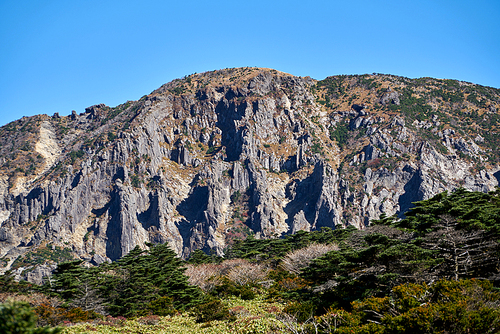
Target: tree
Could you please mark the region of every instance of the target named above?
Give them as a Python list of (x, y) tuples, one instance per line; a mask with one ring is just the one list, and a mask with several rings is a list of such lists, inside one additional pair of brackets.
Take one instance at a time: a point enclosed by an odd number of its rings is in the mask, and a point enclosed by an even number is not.
[(106, 301), (108, 311), (113, 315), (133, 316), (154, 313), (158, 309), (158, 305), (163, 305), (163, 309), (169, 309), (172, 314), (175, 309), (187, 309), (200, 302), (201, 290), (197, 287), (190, 285), (187, 277), (184, 273), (185, 269), (182, 262), (166, 244), (153, 245), (148, 243), (149, 250), (141, 250), (138, 246), (125, 256), (116, 262), (103, 267), (103, 277), (101, 288), (101, 294)]
[(98, 285), (99, 287), (99, 268), (83, 268), (81, 260), (59, 263), (53, 275), (52, 291), (57, 293), (60, 297), (66, 301), (66, 305), (86, 311), (94, 311), (98, 313), (104, 313), (104, 300), (99, 294)]
[(441, 221), (433, 226), (434, 231), (429, 233), (425, 237), (423, 246), (431, 250), (436, 250), (436, 257), (442, 261), (434, 268), (436, 272), (436, 276), (450, 278), (456, 280), (460, 278), (482, 277), (489, 276), (494, 272), (497, 271), (496, 267), (498, 263), (498, 243), (494, 241), (492, 233), (481, 230), (472, 230), (458, 229), (459, 222), (453, 217), (449, 215), (440, 216)]
[(451, 278), (455, 279), (471, 277), (498, 278), (499, 274), (499, 263), (500, 245), (498, 241), (500, 234), (500, 189), (490, 193), (472, 192), (461, 188), (450, 194), (443, 192), (429, 199), (415, 203), (415, 207), (406, 213), (406, 218), (400, 221), (394, 222), (393, 226), (406, 228), (417, 232), (422, 241), (421, 247), (435, 251), (435, 259), (440, 261), (433, 271), (434, 278)]

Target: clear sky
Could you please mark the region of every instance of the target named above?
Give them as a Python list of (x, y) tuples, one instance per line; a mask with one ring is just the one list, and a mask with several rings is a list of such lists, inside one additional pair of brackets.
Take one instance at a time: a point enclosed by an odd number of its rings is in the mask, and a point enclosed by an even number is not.
[(317, 79), (339, 74), (387, 73), (409, 77), (428, 77), (457, 79), (500, 88), (500, 0), (402, 0), (298, 1), (265, 0), (240, 1), (100, 0), (0, 0), (0, 126), (21, 117), (37, 114), (55, 114), (68, 115), (71, 111), (84, 112), (85, 107), (102, 102), (112, 107), (128, 100), (136, 100), (165, 83), (192, 73), (231, 67), (255, 66), (272, 68), (299, 76), (310, 76)]

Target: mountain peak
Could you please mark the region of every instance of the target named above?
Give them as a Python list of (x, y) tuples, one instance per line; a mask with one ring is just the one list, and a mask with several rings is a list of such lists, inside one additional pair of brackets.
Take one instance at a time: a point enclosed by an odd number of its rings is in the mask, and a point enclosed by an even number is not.
[(113, 108), (99, 103), (80, 114), (26, 117), (0, 128), (0, 255), (4, 260), (4, 269), (19, 269), (42, 263), (50, 270), (50, 264), (71, 257), (81, 258), (91, 264), (116, 260), (144, 242), (167, 243), (180, 256), (186, 257), (197, 248), (222, 255), (234, 241), (252, 235), (258, 238), (273, 238), (303, 230), (318, 230), (323, 227), (342, 228), (351, 225), (361, 229), (382, 214), (401, 216), (416, 201), (428, 198), (442, 191), (464, 187), (470, 190), (489, 191), (498, 185), (500, 167), (499, 90), (458, 81), (427, 78), (413, 79), (381, 74), (332, 76), (319, 81), (264, 68), (233, 68), (190, 75), (170, 82), (137, 101), (129, 101)]

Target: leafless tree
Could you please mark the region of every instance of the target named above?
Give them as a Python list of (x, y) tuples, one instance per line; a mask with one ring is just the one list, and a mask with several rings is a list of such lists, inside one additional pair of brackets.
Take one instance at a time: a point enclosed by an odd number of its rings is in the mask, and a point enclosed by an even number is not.
[(315, 259), (325, 254), (330, 251), (339, 250), (339, 247), (335, 244), (322, 244), (314, 243), (308, 246), (288, 253), (283, 259), (281, 264), (284, 269), (291, 273), (298, 274), (300, 273), (302, 269), (307, 267)]
[(270, 269), (261, 264), (255, 263), (251, 263), (246, 260), (246, 263), (242, 263), (237, 266), (232, 267), (227, 274), (227, 278), (239, 285), (256, 284), (265, 279)]
[(214, 289), (221, 281), (221, 267), (219, 264), (207, 263), (209, 264), (190, 265), (192, 264), (187, 265), (185, 273), (188, 277), (188, 280), (190, 284), (200, 287), (203, 291), (208, 292)]
[(205, 291), (210, 291), (221, 283), (223, 276), (239, 285), (256, 284), (265, 279), (270, 269), (261, 264), (251, 263), (247, 260), (241, 259), (235, 259), (233, 260), (227, 260), (219, 264), (211, 264), (187, 265), (185, 273), (189, 278), (190, 283), (198, 286)]

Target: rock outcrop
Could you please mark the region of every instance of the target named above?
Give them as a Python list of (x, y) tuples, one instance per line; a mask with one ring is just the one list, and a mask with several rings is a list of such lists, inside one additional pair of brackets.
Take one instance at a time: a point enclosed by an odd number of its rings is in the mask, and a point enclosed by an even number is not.
[[(194, 74), (167, 84), (143, 98), (112, 108), (100, 104), (87, 108), (85, 113), (50, 117), (43, 115), (23, 119), (3, 127), (0, 178), (0, 255), (3, 260), (3, 270), (15, 269), (25, 278), (39, 282), (54, 263), (70, 256), (83, 259), (90, 265), (117, 260), (139, 244), (167, 242), (184, 259), (197, 248), (223, 255), (225, 248), (238, 238), (253, 234), (258, 238), (272, 238), (299, 231), (352, 226), (362, 229), (383, 213), (402, 217), (415, 201), (425, 199), (443, 191), (464, 187), (471, 190), (490, 191), (498, 185), (498, 154), (491, 146), (497, 138), (485, 133), (478, 122), (474, 133), (462, 128), (450, 115), (458, 109), (457, 104), (437, 99), (425, 83), (408, 93), (413, 84), (409, 79), (382, 75), (329, 78), (319, 82), (267, 69), (241, 68)], [(500, 93), (492, 89), (477, 107), (467, 100), (460, 102), (481, 117), (495, 119)], [(7, 139), (15, 140), (11, 127), (32, 129), (7, 151)], [(479, 96), (472, 84), (458, 83), (455, 93)], [(34, 139), (34, 151), (24, 150), (22, 144)], [(23, 273), (23, 269), (36, 265), (37, 269)]]

